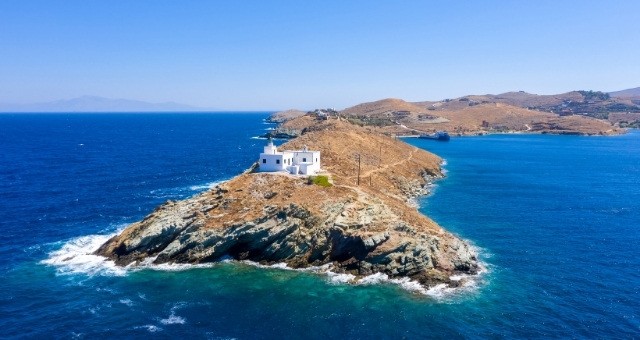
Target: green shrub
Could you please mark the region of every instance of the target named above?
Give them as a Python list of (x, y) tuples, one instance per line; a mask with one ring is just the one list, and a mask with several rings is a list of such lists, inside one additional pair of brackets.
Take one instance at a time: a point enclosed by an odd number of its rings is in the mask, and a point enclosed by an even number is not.
[(320, 175), (318, 176), (312, 176), (308, 177), (308, 179), (307, 183), (309, 184), (313, 184), (318, 185), (322, 187), (331, 187), (332, 185), (329, 181), (329, 180), (328, 176)]

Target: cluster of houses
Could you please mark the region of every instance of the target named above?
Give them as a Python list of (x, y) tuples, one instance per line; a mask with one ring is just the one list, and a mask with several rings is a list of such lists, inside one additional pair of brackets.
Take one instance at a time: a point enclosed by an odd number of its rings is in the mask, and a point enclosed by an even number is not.
[(296, 175), (312, 175), (317, 174), (320, 170), (321, 159), (319, 151), (308, 150), (306, 146), (301, 150), (290, 150), (278, 151), (271, 138), (260, 155), (259, 163), (259, 172), (287, 172)]

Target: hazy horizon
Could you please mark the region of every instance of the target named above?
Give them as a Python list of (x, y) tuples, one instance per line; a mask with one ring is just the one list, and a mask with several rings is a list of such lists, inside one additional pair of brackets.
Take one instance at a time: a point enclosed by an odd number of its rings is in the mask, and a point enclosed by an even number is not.
[(640, 4), (632, 1), (618, 2), (613, 5), (596, 1), (515, 3), (484, 2), (459, 4), (412, 1), (399, 3), (341, 2), (303, 3), (283, 1), (276, 4), (254, 1), (238, 3), (191, 2), (187, 5), (170, 2), (68, 2), (25, 1), (0, 3), (0, 42), (3, 52), (0, 57), (0, 104), (29, 104), (65, 100), (89, 95), (154, 103), (172, 102), (204, 109), (253, 111), (326, 107), (345, 108), (359, 103), (393, 97), (411, 101), (438, 100), (472, 94), (495, 94), (519, 90), (539, 94), (555, 94), (578, 90), (616, 91), (639, 86), (640, 71), (635, 60), (640, 51), (635, 23)]

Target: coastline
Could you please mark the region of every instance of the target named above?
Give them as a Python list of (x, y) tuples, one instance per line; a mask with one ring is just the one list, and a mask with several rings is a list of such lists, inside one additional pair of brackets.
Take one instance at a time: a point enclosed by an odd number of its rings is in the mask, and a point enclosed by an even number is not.
[[(479, 261), (479, 270), (472, 274), (453, 274), (450, 279), (461, 284), (452, 287), (445, 284), (440, 284), (429, 287), (408, 278), (393, 278), (381, 273), (377, 273), (361, 276), (331, 270), (335, 268), (331, 262), (323, 265), (298, 268), (291, 267), (285, 262), (268, 264), (247, 260), (238, 260), (228, 257), (213, 262), (203, 263), (154, 263), (155, 258), (149, 258), (139, 263), (121, 266), (108, 257), (95, 254), (105, 242), (119, 235), (127, 228), (128, 223), (116, 225), (114, 232), (81, 236), (64, 241), (59, 249), (49, 252), (47, 258), (40, 260), (40, 264), (55, 267), (58, 273), (65, 275), (82, 274), (92, 276), (96, 275), (105, 276), (125, 276), (131, 273), (148, 270), (174, 272), (203, 269), (211, 269), (223, 264), (242, 265), (269, 270), (275, 270), (294, 271), (316, 275), (323, 277), (331, 284), (352, 286), (385, 284), (394, 285), (410, 293), (425, 296), (438, 301), (445, 301), (480, 289), (485, 276), (489, 273), (488, 264), (483, 261)], [(415, 195), (409, 198), (407, 204), (417, 210), (421, 207), (419, 201), (433, 194), (432, 188), (436, 186), (438, 181), (446, 179), (446, 160), (442, 160), (441, 164), (442, 176), (428, 178), (424, 185), (418, 188)], [(211, 182), (206, 184), (188, 186), (192, 190), (199, 190), (206, 189), (202, 193), (232, 180), (240, 175), (234, 177)], [(483, 251), (468, 240), (466, 240), (481, 258)], [(253, 165), (245, 170), (243, 174), (251, 172)], [(196, 193), (189, 197), (200, 194)], [(426, 217), (424, 213), (418, 212)]]
[[(336, 182), (333, 188), (325, 189), (314, 186), (302, 186), (298, 178), (283, 178), (250, 173), (252, 168), (211, 189), (184, 200), (167, 202), (141, 221), (132, 224), (112, 237), (91, 254), (123, 268), (157, 266), (214, 263), (231, 257), (239, 261), (252, 261), (268, 267), (288, 267), (303, 270), (331, 265), (327, 275), (355, 284), (372, 281), (381, 282), (403, 279), (401, 283), (439, 289), (465, 287), (475, 281), (484, 267), (477, 259), (477, 253), (466, 242), (447, 232), (417, 210), (416, 197), (427, 194), (434, 180), (442, 176), (441, 159), (398, 141), (340, 122), (327, 122), (334, 128), (309, 133), (288, 142), (294, 147), (314, 141), (329, 158), (328, 166)], [(375, 176), (378, 189), (366, 185), (359, 188), (346, 183), (356, 179), (344, 172), (348, 167), (344, 160), (334, 163), (332, 153), (341, 150), (335, 143), (336, 138), (352, 146), (350, 139), (367, 137), (379, 141), (371, 144), (371, 153), (377, 153), (377, 143), (384, 141), (398, 150), (390, 154), (393, 158), (381, 168), (370, 168), (362, 176)], [(242, 189), (257, 186), (274, 194), (265, 195), (246, 192)], [(258, 242), (259, 230), (268, 233), (266, 239), (248, 249), (242, 242)], [(283, 191), (280, 187), (304, 189), (299, 197)], [(299, 238), (296, 223), (306, 224), (302, 235), (316, 235)], [(213, 248), (202, 248), (197, 245), (214, 243)], [(435, 242), (441, 246), (419, 245), (425, 242)], [(391, 169), (404, 170), (389, 177)], [(268, 202), (274, 195), (280, 203)], [(280, 244), (284, 251), (269, 247)], [(405, 161), (416, 165), (400, 167)], [(317, 247), (327, 250), (308, 252)], [(237, 208), (232, 202), (243, 202)], [(353, 262), (354, 256), (361, 260)], [(276, 216), (287, 216), (284, 220)]]
[[(626, 128), (622, 128), (617, 130), (616, 129), (616, 133), (607, 134), (589, 133), (556, 133), (544, 131), (522, 131), (518, 130), (506, 131), (480, 131), (472, 133), (460, 134), (450, 134), (451, 138), (468, 137), (475, 137), (495, 135), (546, 135), (565, 136), (606, 137), (610, 137), (624, 135), (635, 129)], [(400, 138), (420, 138), (420, 135), (395, 135), (395, 137)]]

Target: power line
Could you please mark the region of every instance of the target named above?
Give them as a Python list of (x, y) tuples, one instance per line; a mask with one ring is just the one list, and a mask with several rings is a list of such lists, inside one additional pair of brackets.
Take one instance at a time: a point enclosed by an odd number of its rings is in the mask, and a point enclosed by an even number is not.
[(361, 162), (361, 155), (359, 154), (357, 154), (358, 158), (358, 169), (357, 180), (357, 184), (359, 187), (360, 179)]

